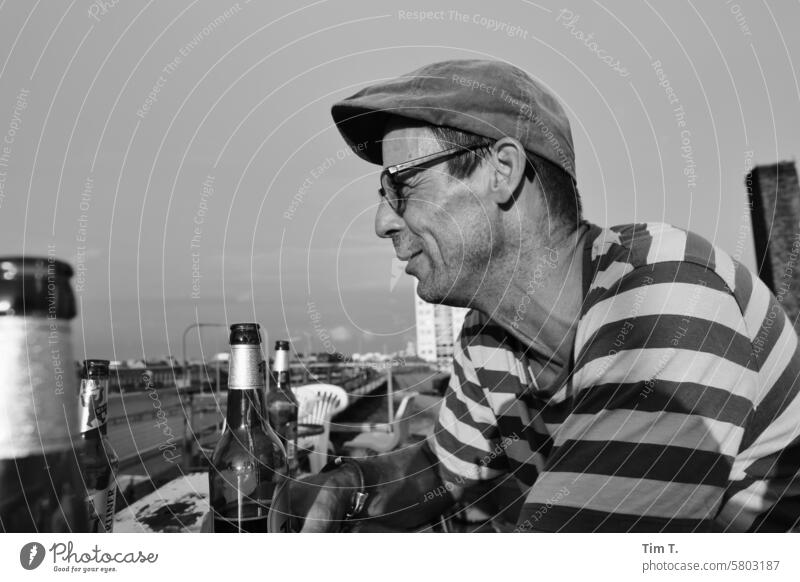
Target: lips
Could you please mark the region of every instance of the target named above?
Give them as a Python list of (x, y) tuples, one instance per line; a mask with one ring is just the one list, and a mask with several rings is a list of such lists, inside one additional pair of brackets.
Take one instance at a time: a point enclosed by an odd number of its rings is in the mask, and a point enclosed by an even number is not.
[(398, 260), (406, 262), (407, 261), (409, 261), (422, 252), (421, 250), (413, 253), (409, 255), (403, 256), (397, 255)]
[(419, 251), (409, 256), (408, 261), (405, 268), (405, 272), (408, 274), (413, 274), (412, 271), (412, 267), (414, 258), (422, 254), (422, 251)]

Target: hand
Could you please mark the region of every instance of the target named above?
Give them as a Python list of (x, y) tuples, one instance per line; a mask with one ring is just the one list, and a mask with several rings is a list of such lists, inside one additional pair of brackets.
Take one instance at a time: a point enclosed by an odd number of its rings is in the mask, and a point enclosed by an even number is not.
[(352, 496), (357, 487), (357, 478), (349, 467), (342, 467), (335, 470), (321, 474), (316, 474), (300, 480), (293, 481), (290, 485), (290, 489), (292, 512), (298, 523), (302, 523), (302, 533), (337, 532), (341, 530), (343, 520), (351, 502)]
[[(339, 469), (323, 474), (314, 475), (290, 482), (291, 509), (293, 520), (297, 525), (302, 526), (302, 532), (339, 532), (346, 511), (349, 507), (351, 497), (356, 485), (351, 483), (346, 470)], [(200, 531), (204, 533), (213, 532), (213, 525), (212, 512), (208, 511), (204, 516), (201, 525)]]

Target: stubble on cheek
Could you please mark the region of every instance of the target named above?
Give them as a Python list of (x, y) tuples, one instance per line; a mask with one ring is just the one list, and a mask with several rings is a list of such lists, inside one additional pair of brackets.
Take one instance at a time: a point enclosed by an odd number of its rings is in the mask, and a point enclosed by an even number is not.
[(471, 221), (468, 227), (463, 227), (463, 239), (459, 249), (460, 271), (456, 281), (457, 291), (461, 294), (468, 295), (467, 300), (472, 301), (476, 295), (486, 292), (488, 288), (493, 288), (497, 286), (498, 278), (503, 276), (501, 264), (504, 243), (502, 225), (493, 221), (482, 211), (479, 216), (470, 216)]

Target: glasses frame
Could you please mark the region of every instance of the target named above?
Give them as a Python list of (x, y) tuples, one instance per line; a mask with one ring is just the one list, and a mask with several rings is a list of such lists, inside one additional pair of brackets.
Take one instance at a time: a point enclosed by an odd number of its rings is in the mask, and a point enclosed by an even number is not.
[(452, 157), (482, 149), (491, 147), (493, 143), (488, 142), (486, 143), (465, 147), (459, 146), (417, 158), (398, 164), (386, 167), (380, 174), (380, 182), (381, 186), (379, 192), (381, 198), (385, 199), (387, 203), (397, 215), (402, 217), (404, 211), (407, 198), (398, 196), (395, 203), (388, 197), (384, 185), (384, 180), (389, 180), (391, 186), (396, 190), (395, 177), (399, 174), (406, 171), (417, 169), (421, 169), (425, 166), (441, 162)]

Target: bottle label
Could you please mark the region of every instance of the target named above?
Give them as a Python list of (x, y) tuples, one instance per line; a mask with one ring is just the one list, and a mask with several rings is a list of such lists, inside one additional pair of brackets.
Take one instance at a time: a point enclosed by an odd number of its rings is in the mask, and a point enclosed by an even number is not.
[(287, 350), (277, 350), (275, 354), (275, 358), (273, 366), (273, 370), (276, 372), (287, 371), (289, 370), (289, 354)]
[(232, 345), (231, 350), (228, 390), (248, 390), (260, 388), (264, 388), (265, 382), (262, 372), (261, 363), (263, 359), (260, 346), (256, 345)]
[(107, 423), (107, 410), (108, 406), (107, 399), (107, 380), (85, 379), (81, 380), (80, 395), (80, 402), (81, 410), (79, 431), (82, 433), (87, 432), (93, 429), (99, 428)]
[(90, 518), (90, 532), (95, 533), (112, 533), (114, 516), (116, 488), (113, 482), (107, 489), (99, 490), (88, 490), (88, 494), (85, 499)]
[(2, 316), (0, 320), (0, 410), (0, 459), (18, 457), (71, 449), (70, 435), (77, 427), (77, 408), (74, 403), (77, 386), (77, 375), (74, 370), (70, 326), (68, 321), (35, 317)]

